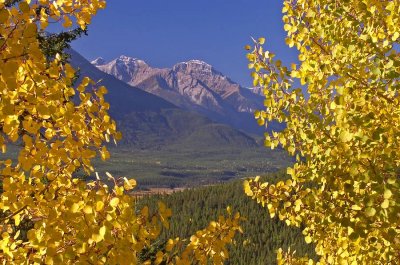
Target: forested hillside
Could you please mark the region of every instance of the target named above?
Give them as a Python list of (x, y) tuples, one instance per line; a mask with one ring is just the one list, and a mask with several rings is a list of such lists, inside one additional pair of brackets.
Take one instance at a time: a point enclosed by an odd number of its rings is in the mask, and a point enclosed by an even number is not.
[[(297, 253), (302, 256), (307, 255), (315, 259), (315, 255), (313, 250), (314, 246), (306, 244), (300, 230), (286, 225), (276, 217), (271, 219), (267, 211), (254, 201), (247, 198), (243, 191), (242, 181), (234, 181), (225, 184), (198, 188), (187, 190), (169, 195), (162, 195), (147, 197), (140, 200), (140, 204), (152, 205), (155, 209), (157, 201), (162, 200), (173, 212), (169, 230), (165, 230), (161, 235), (159, 243), (163, 245), (166, 240), (178, 236), (182, 238), (186, 238), (202, 227), (206, 226), (210, 220), (215, 220), (218, 216), (226, 211), (227, 206), (231, 207), (233, 213), (239, 211), (247, 220), (243, 222), (242, 227), (245, 234), (239, 234), (236, 238), (236, 242), (230, 249), (230, 258), (228, 264), (244, 264), (248, 265), (269, 264), (276, 264), (276, 250), (280, 247), (286, 250), (289, 247)], [(270, 175), (264, 180), (276, 181), (284, 178), (286, 174), (278, 174)], [(150, 251), (155, 251), (155, 248)]]

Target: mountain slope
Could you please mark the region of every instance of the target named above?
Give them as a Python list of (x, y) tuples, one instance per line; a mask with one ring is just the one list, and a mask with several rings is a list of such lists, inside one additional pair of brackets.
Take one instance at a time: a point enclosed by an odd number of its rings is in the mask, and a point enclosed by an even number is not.
[(177, 108), (176, 106), (165, 100), (159, 97), (157, 97), (142, 90), (131, 86), (119, 80), (111, 75), (106, 74), (95, 67), (77, 52), (73, 50), (69, 50), (68, 52), (71, 56), (71, 65), (80, 70), (80, 76), (87, 76), (96, 81), (100, 81), (99, 85), (103, 85), (107, 87), (109, 93), (105, 96), (107, 101), (111, 104), (110, 111), (114, 118), (119, 118), (125, 114), (134, 111), (158, 111), (167, 108)]
[(125, 56), (121, 56), (107, 63), (103, 59), (99, 58), (92, 62), (97, 68), (131, 85), (158, 96), (182, 108), (200, 113), (215, 121), (222, 122), (251, 133), (261, 134), (264, 130), (257, 126), (254, 120), (253, 113), (256, 109), (263, 109), (263, 97), (254, 93), (234, 82), (205, 62), (197, 60), (191, 60), (187, 62), (182, 62), (175, 65), (170, 69), (166, 68), (161, 69), (157, 68), (153, 68), (142, 60)]
[[(210, 120), (196, 113), (181, 109), (167, 101), (161, 98), (125, 83), (116, 78), (101, 71), (76, 52), (71, 49), (71, 64), (76, 68), (80, 68), (80, 76), (87, 76), (96, 81), (101, 80), (98, 85), (105, 85), (109, 92), (105, 97), (110, 104), (110, 115), (117, 121), (118, 127), (123, 132), (123, 144), (143, 149), (156, 148), (156, 149), (169, 148), (175, 144), (189, 148), (192, 146), (198, 146), (198, 148), (216, 148), (233, 146), (246, 147), (258, 145), (254, 139), (226, 125), (216, 124)], [(219, 133), (210, 133), (217, 130), (213, 128), (218, 128)], [(200, 145), (197, 139), (202, 139)]]

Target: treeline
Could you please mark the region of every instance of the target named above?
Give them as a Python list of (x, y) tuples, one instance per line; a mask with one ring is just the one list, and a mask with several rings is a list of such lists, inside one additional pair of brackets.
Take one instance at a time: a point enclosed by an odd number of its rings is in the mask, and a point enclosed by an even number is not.
[[(248, 219), (242, 223), (244, 234), (237, 236), (235, 245), (230, 248), (230, 255), (229, 264), (244, 264), (248, 265), (271, 264), (276, 264), (276, 250), (280, 247), (287, 249), (296, 250), (297, 254), (302, 256), (307, 255), (312, 258), (316, 258), (313, 246), (305, 243), (304, 238), (301, 233), (301, 229), (297, 229), (287, 226), (276, 217), (271, 219), (267, 211), (244, 194), (241, 180), (231, 182), (219, 185), (197, 188), (171, 194), (172, 195), (159, 195), (142, 198), (138, 204), (149, 205), (155, 209), (157, 201), (162, 200), (166, 205), (172, 209), (173, 215), (170, 221), (170, 229), (163, 231), (159, 244), (161, 245), (170, 238), (178, 236), (182, 238), (186, 238), (195, 233), (195, 231), (207, 226), (210, 220), (214, 220), (221, 214), (226, 214), (226, 209), (229, 205), (233, 212), (239, 211), (244, 218)], [(280, 173), (266, 177), (271, 181), (286, 178), (285, 174)], [(154, 246), (150, 252), (156, 251), (157, 246)]]

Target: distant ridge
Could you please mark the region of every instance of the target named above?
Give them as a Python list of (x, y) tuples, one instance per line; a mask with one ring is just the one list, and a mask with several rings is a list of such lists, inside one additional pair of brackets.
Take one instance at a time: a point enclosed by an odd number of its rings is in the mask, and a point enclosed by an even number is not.
[[(205, 117), (194, 112), (182, 109), (175, 105), (157, 96), (127, 84), (114, 77), (99, 70), (93, 65), (103, 63), (100, 57), (92, 64), (74, 50), (70, 50), (71, 59), (71, 63), (75, 68), (79, 68), (81, 77), (87, 76), (97, 81), (101, 80), (99, 84), (107, 86), (108, 92), (105, 97), (110, 104), (110, 115), (117, 121), (118, 127), (122, 132), (123, 136), (122, 144), (131, 147), (143, 149), (162, 149), (164, 148), (173, 149), (175, 145), (177, 150), (181, 148), (192, 149), (212, 148), (253, 147), (259, 146), (255, 139), (241, 132), (223, 124), (218, 124)], [(126, 58), (126, 62), (142, 65), (143, 61)]]
[(135, 58), (123, 55), (108, 62), (98, 58), (91, 63), (102, 71), (111, 75), (126, 83), (158, 96), (175, 105), (181, 108), (199, 113), (217, 122), (222, 122), (249, 133), (262, 134), (265, 130), (256, 124), (253, 114), (255, 110), (264, 108), (263, 105), (264, 97), (259, 94), (241, 86), (233, 81), (206, 62), (199, 60), (190, 60), (186, 62), (181, 62), (176, 64), (170, 68), (154, 68), (148, 65), (145, 61)]

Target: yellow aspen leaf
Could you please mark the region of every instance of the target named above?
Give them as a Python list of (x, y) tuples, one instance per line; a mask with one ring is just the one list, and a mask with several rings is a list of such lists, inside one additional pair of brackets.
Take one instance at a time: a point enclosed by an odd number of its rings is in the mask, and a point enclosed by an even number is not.
[(94, 242), (98, 243), (104, 239), (104, 237), (99, 234), (93, 234), (91, 238)]
[(387, 189), (384, 191), (384, 198), (387, 199), (391, 198), (393, 194), (391, 190)]
[(70, 209), (72, 213), (74, 213), (78, 212), (78, 211), (80, 207), (78, 203), (73, 203), (73, 204)]
[(93, 211), (91, 206), (87, 205), (83, 208), (83, 212), (86, 214), (92, 214)]
[(103, 146), (100, 152), (101, 156), (101, 158), (103, 161), (109, 159), (110, 155), (106, 147), (104, 146)]
[(131, 190), (135, 188), (137, 184), (136, 181), (137, 180), (131, 179), (128, 180), (127, 178), (124, 178), (124, 186), (125, 190)]
[(351, 141), (352, 137), (353, 137), (351, 133), (345, 130), (341, 132), (340, 135), (340, 140), (343, 142), (347, 142)]
[(244, 186), (244, 190), (246, 194), (246, 195), (251, 196), (253, 196), (253, 193), (251, 189), (248, 181), (246, 181), (248, 180), (244, 181), (243, 186)]
[(64, 16), (64, 21), (63, 26), (64, 28), (68, 28), (72, 26), (73, 24), (71, 20), (68, 16)]
[(119, 198), (115, 197), (111, 199), (110, 202), (110, 206), (115, 207), (113, 208), (117, 207), (120, 201)]
[(381, 207), (384, 209), (387, 209), (389, 206), (389, 200), (388, 199), (383, 199), (385, 200), (381, 203)]
[(352, 205), (351, 209), (358, 211), (362, 209), (359, 205)]
[(103, 226), (99, 229), (99, 235), (103, 237), (104, 238), (106, 232), (106, 228), (107, 227)]
[(15, 225), (18, 226), (19, 226), (19, 225), (21, 221), (21, 215), (18, 214), (13, 217), (14, 219)]
[(397, 41), (398, 37), (399, 39), (400, 33), (400, 32), (396, 31), (393, 35), (391, 39), (393, 41)]
[(164, 258), (164, 256), (162, 252), (160, 251), (159, 250), (156, 254), (155, 264), (157, 265), (162, 263), (162, 262)]
[(368, 208), (366, 208), (365, 214), (370, 217), (374, 216), (376, 214), (376, 210), (374, 208), (370, 207)]
[(170, 238), (167, 242), (166, 247), (167, 248), (165, 248), (167, 252), (170, 252), (173, 248), (175, 244), (173, 240), (171, 239)]
[(284, 30), (286, 31), (290, 31), (292, 27), (290, 26), (292, 25), (286, 24), (284, 26)]
[(101, 211), (104, 207), (104, 203), (101, 201), (97, 201), (96, 204), (96, 211)]

